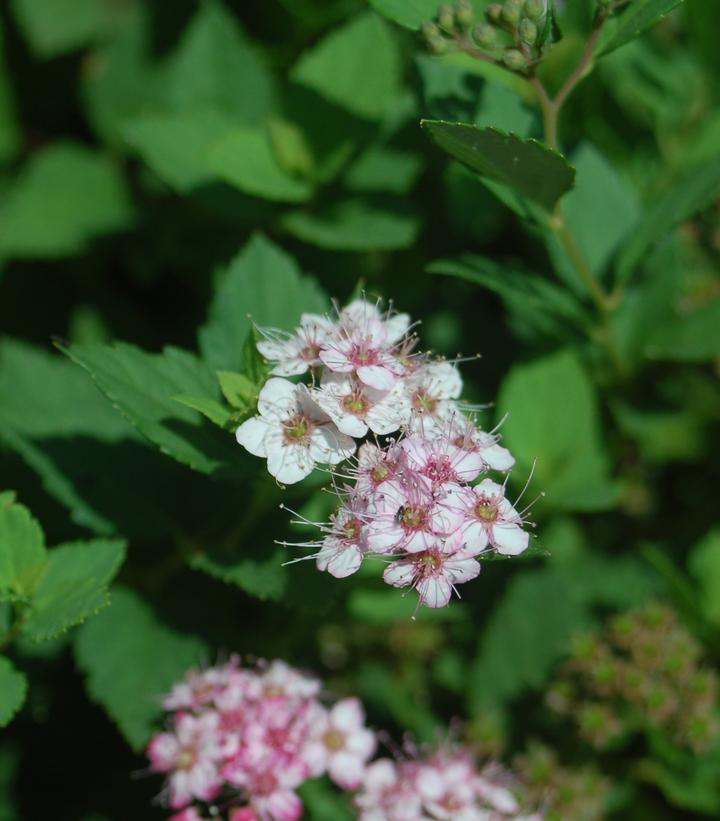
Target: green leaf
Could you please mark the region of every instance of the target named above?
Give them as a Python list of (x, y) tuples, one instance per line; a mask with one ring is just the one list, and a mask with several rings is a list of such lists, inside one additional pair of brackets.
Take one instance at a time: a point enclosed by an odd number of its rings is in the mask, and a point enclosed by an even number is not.
[(500, 264), (480, 255), (466, 255), (457, 260), (439, 260), (430, 264), (427, 269), (430, 273), (452, 276), (465, 280), (498, 293), (506, 302), (511, 309), (515, 304), (521, 303), (532, 312), (548, 312), (577, 326), (584, 326), (589, 320), (582, 306), (565, 290), (548, 280), (521, 269)]
[(127, 141), (162, 180), (181, 193), (186, 193), (217, 178), (217, 174), (210, 166), (208, 157), (211, 145), (232, 127), (232, 121), (226, 115), (211, 111), (198, 111), (189, 113), (144, 114), (128, 122), (122, 131)]
[(350, 806), (349, 795), (340, 793), (335, 785), (330, 782), (328, 778), (321, 779), (310, 779), (304, 782), (300, 788), (299, 793), (309, 817), (316, 821), (350, 821), (357, 816)]
[(17, 20), (34, 53), (40, 57), (47, 59), (74, 50), (91, 42), (110, 30), (126, 11), (124, 6), (100, 0), (12, 0), (12, 7)]
[(46, 552), (44, 534), (39, 524), (25, 507), (16, 503), (6, 504), (0, 510), (0, 599), (8, 596), (12, 599), (26, 600), (32, 596), (38, 586), (45, 569), (46, 559)]
[(299, 239), (322, 248), (343, 251), (397, 250), (412, 246), (419, 229), (418, 219), (406, 206), (402, 200), (394, 205), (387, 197), (377, 204), (368, 200), (355, 198), (337, 202), (315, 212), (299, 211), (290, 212), (283, 217), (283, 224), (288, 231)]
[(406, 194), (413, 186), (421, 170), (422, 160), (418, 154), (385, 146), (374, 146), (361, 155), (356, 162), (351, 165), (346, 174), (343, 181), (346, 188), (351, 191), (364, 193), (382, 191), (398, 194)]
[(69, 628), (83, 622), (109, 604), (107, 588), (117, 572), (125, 557), (125, 545), (123, 541), (94, 540), (63, 544), (49, 551), (46, 569), (32, 597), (30, 613), (23, 623), (22, 634), (34, 641), (44, 641), (64, 632)]
[(20, 144), (20, 133), (17, 125), (13, 97), (10, 80), (8, 75), (4, 57), (4, 29), (0, 21), (0, 166), (15, 157)]
[(482, 128), (467, 124), (428, 120), (422, 120), (421, 125), (439, 147), (480, 175), (493, 181), (505, 184), (520, 194), (538, 203), (548, 211), (552, 210), (560, 197), (572, 188), (576, 172), (561, 155), (546, 148), (535, 140), (524, 140), (513, 134), (506, 133), (493, 128)]
[(610, 479), (608, 461), (601, 438), (596, 393), (584, 370), (571, 352), (561, 352), (525, 365), (516, 366), (503, 383), (498, 401), (500, 415), (509, 415), (502, 429), (504, 441), (519, 462), (515, 472), (526, 477), (536, 459), (533, 486), (546, 493), (544, 504), (560, 510), (594, 510), (612, 507), (618, 491)]
[(601, 56), (608, 54), (638, 37), (659, 20), (683, 2), (683, 0), (634, 0), (626, 10), (610, 19), (605, 25), (598, 44), (596, 55)]
[(251, 556), (247, 545), (244, 545), (241, 555), (234, 551), (213, 550), (194, 554), (190, 560), (190, 566), (226, 583), (234, 585), (252, 597), (262, 600), (282, 601), (286, 591), (288, 580), (288, 571), (283, 565), (286, 555), (282, 550), (264, 548), (252, 551)]
[(628, 234), (639, 215), (639, 207), (635, 193), (624, 181), (615, 169), (592, 144), (583, 143), (573, 155), (572, 160), (577, 172), (575, 188), (568, 193), (563, 205), (566, 221), (577, 241), (590, 268), (599, 273), (604, 270), (621, 242)]
[(227, 132), (210, 146), (208, 158), (208, 167), (218, 178), (234, 186), (245, 193), (275, 201), (286, 202), (303, 202), (311, 196), (312, 189), (308, 184), (298, 179), (288, 176), (275, 159), (267, 136), (261, 129), (235, 128)]
[(261, 386), (243, 374), (229, 371), (218, 371), (217, 374), (221, 390), (227, 401), (234, 407), (244, 410), (256, 401)]
[(126, 228), (132, 218), (132, 211), (124, 181), (113, 162), (80, 145), (55, 143), (33, 156), (12, 183), (0, 206), (0, 256), (42, 258), (72, 255), (82, 252), (94, 237)]
[(469, 617), (466, 608), (462, 603), (454, 602), (452, 607), (436, 609), (418, 607), (418, 598), (414, 595), (404, 595), (396, 590), (358, 589), (351, 591), (347, 604), (348, 612), (354, 620), (367, 624), (386, 626), (401, 622), (410, 622), (414, 617), (419, 622), (427, 621), (440, 622), (461, 622)]
[(392, 34), (378, 16), (368, 11), (357, 16), (343, 27), (332, 32), (311, 50), (302, 55), (290, 73), (292, 80), (362, 119), (369, 120), (379, 119), (388, 112), (400, 91), (401, 65), (398, 47)]
[(414, 30), (419, 30), (424, 22), (432, 20), (436, 17), (439, 5), (437, 0), (369, 0), (370, 4), (380, 13), (389, 19), (407, 28)]
[(720, 299), (716, 298), (686, 314), (676, 309), (664, 327), (655, 326), (647, 339), (645, 352), (649, 358), (673, 361), (710, 361), (720, 356)]
[(22, 706), (25, 700), (27, 689), (27, 681), (24, 674), (16, 670), (12, 663), (5, 656), (0, 656), (0, 727), (6, 726)]
[(669, 232), (677, 225), (712, 204), (720, 192), (720, 161), (715, 159), (689, 172), (668, 189), (642, 216), (632, 229), (629, 240), (619, 256), (617, 266), (617, 277), (620, 282), (626, 281), (637, 267), (641, 265), (649, 250), (656, 242), (666, 239)]
[(171, 397), (176, 401), (190, 408), (199, 412), (213, 423), (220, 427), (225, 428), (230, 421), (232, 414), (228, 408), (216, 400), (206, 397), (197, 397), (184, 394)]
[(296, 262), (280, 248), (262, 236), (256, 234), (234, 259), (218, 279), (218, 285), (210, 308), (208, 320), (199, 332), (199, 347), (206, 362), (214, 369), (241, 370), (244, 343), (251, 327), (251, 319), (259, 325), (289, 330), (296, 326), (303, 312), (324, 312), (328, 307), (327, 299), (312, 279), (302, 276)]
[(275, 106), (276, 93), (273, 78), (254, 44), (244, 33), (236, 16), (228, 12), (221, 3), (211, 0), (202, 3), (183, 36), (167, 67), (167, 84), (164, 100), (171, 110), (192, 116), (200, 111), (214, 111), (233, 117), (238, 124), (260, 125)]
[(233, 444), (227, 436), (208, 427), (200, 413), (174, 400), (178, 394), (215, 399), (219, 397), (217, 382), (211, 369), (190, 353), (176, 348), (167, 348), (160, 354), (150, 354), (124, 342), (111, 345), (75, 345), (63, 350), (71, 359), (86, 370), (103, 393), (137, 430), (164, 453), (202, 473), (211, 474), (222, 469), (232, 469), (235, 465)]
[(699, 587), (700, 595), (700, 606), (706, 618), (715, 625), (720, 626), (720, 529), (715, 529), (710, 532), (693, 548), (688, 561), (688, 566)]
[(111, 606), (80, 628), (75, 638), (75, 652), (78, 665), (87, 676), (86, 685), (91, 698), (103, 706), (134, 750), (140, 751), (157, 728), (160, 715), (160, 698), (191, 666), (196, 665), (207, 658), (207, 651), (203, 643), (195, 636), (179, 633), (161, 621), (149, 605), (128, 588), (113, 587)]

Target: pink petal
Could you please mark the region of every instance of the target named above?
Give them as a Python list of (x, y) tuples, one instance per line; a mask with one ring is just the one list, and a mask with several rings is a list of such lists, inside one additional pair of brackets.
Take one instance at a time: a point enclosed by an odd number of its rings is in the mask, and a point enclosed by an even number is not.
[(517, 555), (521, 553), (528, 547), (529, 539), (529, 535), (516, 524), (506, 523), (495, 524), (492, 528), (493, 542), (499, 553), (506, 555)]
[(365, 767), (363, 761), (358, 757), (346, 752), (339, 752), (331, 757), (328, 766), (328, 773), (330, 777), (337, 785), (346, 789), (356, 789), (361, 783)]
[(422, 602), (427, 606), (433, 608), (439, 608), (447, 605), (451, 597), (452, 589), (450, 582), (444, 575), (438, 575), (429, 577), (421, 581), (416, 588)]
[(296, 794), (289, 790), (278, 790), (268, 797), (267, 804), (268, 809), (274, 818), (278, 821), (296, 821), (302, 816), (303, 810), (303, 806), (301, 800)]
[(481, 449), (482, 456), (491, 469), (502, 471), (506, 471), (512, 468), (515, 463), (515, 459), (512, 455), (509, 450), (497, 444)]
[(357, 368), (357, 374), (359, 378), (364, 384), (381, 391), (388, 391), (392, 389), (396, 382), (396, 378), (394, 374), (386, 368), (378, 365), (368, 365)]
[(413, 562), (405, 560), (401, 560), (392, 563), (386, 568), (383, 574), (383, 578), (386, 583), (395, 587), (405, 587), (412, 583), (415, 573), (415, 567)]
[(345, 732), (349, 732), (363, 725), (364, 721), (364, 712), (360, 701), (356, 698), (346, 698), (337, 703), (331, 710), (330, 714), (330, 718), (332, 725)]

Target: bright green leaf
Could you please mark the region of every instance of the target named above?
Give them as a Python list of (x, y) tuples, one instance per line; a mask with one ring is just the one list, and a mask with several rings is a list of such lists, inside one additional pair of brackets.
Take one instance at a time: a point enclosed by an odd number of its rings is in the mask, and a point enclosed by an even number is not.
[(223, 468), (233, 468), (235, 451), (226, 434), (208, 428), (200, 413), (177, 402), (173, 397), (183, 394), (218, 399), (219, 393), (214, 373), (191, 353), (174, 348), (166, 348), (162, 354), (150, 354), (124, 342), (113, 345), (74, 345), (64, 351), (71, 359), (86, 370), (103, 393), (137, 430), (164, 453), (201, 472), (211, 474)]
[(291, 79), (362, 119), (375, 120), (386, 114), (399, 92), (401, 64), (398, 48), (393, 35), (383, 21), (373, 12), (364, 12), (341, 28), (332, 32), (311, 50), (302, 55), (290, 73)]
[(327, 299), (313, 280), (302, 276), (295, 261), (281, 249), (260, 235), (255, 235), (232, 261), (220, 278), (206, 324), (199, 330), (199, 346), (204, 358), (214, 369), (241, 370), (243, 348), (252, 320), (259, 325), (289, 330), (296, 326), (303, 312), (324, 312), (328, 306)]
[(288, 213), (282, 220), (287, 230), (299, 239), (322, 248), (341, 251), (397, 250), (409, 247), (415, 241), (419, 228), (418, 218), (401, 201), (394, 205), (387, 197), (377, 204), (358, 198), (338, 201), (316, 212), (298, 211)]
[(419, 30), (424, 22), (432, 20), (436, 17), (439, 5), (437, 0), (369, 0), (370, 4), (380, 13), (389, 19), (407, 28), (414, 30)]
[(141, 750), (157, 727), (160, 714), (160, 697), (191, 667), (208, 658), (206, 649), (202, 642), (194, 636), (177, 632), (162, 622), (148, 605), (135, 593), (128, 589), (117, 587), (112, 589), (112, 605), (81, 627), (75, 641), (77, 663), (87, 676), (86, 686), (91, 697), (105, 708), (135, 751)]
[(642, 262), (653, 244), (667, 238), (668, 233), (677, 225), (710, 205), (717, 197), (720, 192), (720, 160), (713, 160), (689, 172), (668, 189), (643, 215), (633, 227), (628, 241), (618, 258), (617, 271), (618, 279), (624, 282)]
[(482, 128), (467, 124), (428, 120), (422, 120), (421, 125), (439, 147), (480, 175), (509, 186), (520, 194), (538, 203), (548, 210), (552, 210), (559, 198), (573, 187), (575, 171), (561, 155), (546, 148), (537, 141), (524, 139), (492, 128)]
[(15, 179), (0, 206), (0, 256), (42, 258), (72, 255), (82, 252), (95, 236), (124, 229), (132, 219), (132, 211), (124, 180), (112, 162), (87, 148), (72, 144), (54, 143), (33, 156)]
[(225, 428), (228, 424), (232, 415), (230, 410), (220, 402), (214, 399), (207, 397), (197, 397), (184, 394), (171, 397), (176, 401), (186, 406), (199, 412), (212, 422), (220, 427)]
[(260, 387), (262, 387), (247, 377), (245, 374), (221, 370), (217, 372), (218, 379), (222, 393), (226, 399), (233, 407), (245, 410), (248, 406), (256, 401)]
[(707, 534), (692, 550), (688, 562), (689, 570), (695, 578), (700, 590), (700, 605), (706, 617), (714, 624), (720, 626), (720, 530), (716, 529)]
[(601, 438), (597, 399), (593, 386), (575, 356), (568, 352), (561, 352), (513, 369), (502, 385), (498, 402), (500, 416), (509, 415), (502, 429), (504, 441), (519, 461), (515, 472), (526, 477), (535, 461), (533, 486), (547, 494), (543, 504), (562, 510), (591, 510), (612, 507), (617, 494), (616, 488), (610, 479), (608, 461)]
[(210, 146), (207, 160), (208, 166), (215, 176), (239, 189), (245, 193), (275, 201), (288, 202), (300, 202), (309, 198), (313, 190), (307, 183), (287, 175), (274, 157), (269, 140), (261, 129), (235, 128), (227, 132)]
[(69, 627), (79, 624), (98, 612), (109, 604), (107, 588), (118, 570), (125, 556), (125, 545), (122, 541), (92, 540), (63, 544), (49, 551), (46, 569), (33, 595), (29, 615), (23, 622), (23, 634), (34, 641), (46, 640), (66, 631)]
[(211, 110), (233, 117), (239, 124), (260, 125), (274, 107), (276, 94), (273, 79), (264, 63), (263, 57), (242, 30), (237, 17), (226, 10), (221, 3), (209, 0), (202, 3), (183, 36), (167, 67), (167, 87), (163, 101), (172, 110), (193, 116), (198, 110)]
[(27, 687), (27, 681), (24, 674), (16, 670), (12, 663), (5, 656), (0, 656), (0, 727), (5, 727), (22, 706), (26, 697)]
[(39, 524), (24, 506), (14, 503), (0, 507), (0, 598), (23, 599), (29, 598), (37, 588), (45, 569), (47, 555), (43, 531)]
[(606, 55), (636, 38), (676, 7), (681, 4), (684, 0), (634, 0), (627, 8), (606, 23), (600, 38), (596, 52), (598, 56)]

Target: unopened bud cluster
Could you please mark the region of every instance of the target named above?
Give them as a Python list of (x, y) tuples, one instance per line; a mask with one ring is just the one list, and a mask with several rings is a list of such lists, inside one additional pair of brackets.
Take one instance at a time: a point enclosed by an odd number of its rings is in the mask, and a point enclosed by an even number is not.
[[(505, 496), (506, 486), (486, 476), (490, 470), (506, 473), (516, 461), (494, 433), (482, 431), (459, 403), (463, 383), (456, 363), (413, 352), (416, 342), (408, 315), (381, 311), (377, 305), (361, 299), (338, 311), (336, 318), (304, 314), (299, 327), (289, 336), (270, 329), (259, 329), (265, 338), (257, 344), (260, 352), (273, 366), (271, 376), (259, 393), (258, 415), (246, 421), (237, 429), (237, 441), (253, 454), (266, 458), (270, 473), (283, 483), (297, 482), (308, 475), (318, 461), (334, 466), (347, 459), (347, 466), (334, 468), (333, 487), (340, 505), (328, 523), (300, 522), (320, 528), (321, 538), (292, 545), (313, 548), (317, 567), (340, 579), (354, 574), (369, 554), (391, 559), (382, 575), (386, 584), (416, 589), (423, 604), (433, 608), (447, 605), (457, 585), (479, 576), (478, 556), (491, 551), (510, 556), (521, 554), (530, 543), (523, 516)], [(310, 385), (289, 381), (286, 377), (310, 372)]]
[(423, 32), (428, 47), (433, 53), (443, 54), (452, 49), (469, 50), (478, 48), (489, 57), (513, 71), (524, 72), (539, 61), (542, 55), (542, 42), (548, 14), (547, 0), (507, 0), (503, 3), (492, 3), (486, 8), (484, 20), (476, 20), (473, 8), (469, 1), (462, 0), (454, 5), (445, 4), (439, 8), (436, 20), (425, 24)]
[(698, 752), (705, 750), (720, 736), (720, 723), (718, 719), (718, 677), (716, 673), (701, 666), (701, 647), (694, 637), (679, 624), (675, 612), (667, 606), (653, 602), (642, 609), (615, 616), (602, 633), (586, 635), (575, 640), (571, 656), (547, 696), (548, 705), (557, 712), (574, 718), (583, 737), (595, 747), (602, 748), (634, 732), (653, 729), (662, 731), (677, 745)]
[(542, 815), (523, 813), (525, 802), (520, 783), (496, 763), (480, 767), (468, 748), (449, 742), (430, 750), (408, 750), (394, 758), (381, 758), (369, 763), (377, 745), (375, 733), (366, 727), (364, 710), (358, 698), (346, 698), (329, 707), (323, 703), (320, 682), (279, 660), (243, 667), (235, 656), (226, 665), (190, 670), (162, 701), (168, 716), (168, 729), (153, 736), (147, 751), (153, 771), (164, 774), (167, 780), (161, 799), (175, 811), (169, 821), (296, 821), (303, 816), (304, 806), (296, 791), (305, 781), (327, 774), (336, 786), (350, 794), (359, 821), (422, 821), (433, 819), (486, 819), (490, 821), (542, 821)]
[(562, 764), (553, 750), (538, 742), (532, 742), (524, 752), (513, 759), (514, 771), (523, 783), (529, 801), (546, 805), (545, 821), (568, 821), (575, 818), (584, 821), (601, 821), (607, 817), (606, 806), (613, 788), (612, 782), (591, 765), (568, 767)]

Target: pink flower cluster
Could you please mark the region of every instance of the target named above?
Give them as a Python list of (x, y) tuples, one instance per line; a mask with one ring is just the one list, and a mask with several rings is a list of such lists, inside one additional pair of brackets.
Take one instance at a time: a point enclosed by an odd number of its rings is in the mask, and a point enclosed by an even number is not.
[(183, 810), (172, 817), (176, 821), (201, 821), (202, 815), (193, 802), (221, 802), (230, 807), (229, 821), (294, 821), (302, 816), (303, 805), (295, 791), (305, 780), (326, 774), (343, 789), (356, 789), (362, 783), (365, 767), (376, 746), (375, 735), (366, 727), (363, 707), (356, 698), (343, 699), (327, 709), (319, 700), (320, 683), (278, 660), (251, 668), (241, 667), (237, 658), (232, 658), (227, 664), (202, 670), (193, 670), (163, 699), (163, 707), (171, 713), (168, 730), (153, 737), (147, 751), (153, 770), (167, 775), (165, 797), (170, 808)]
[[(237, 430), (237, 440), (251, 452), (267, 458), (269, 472), (282, 482), (296, 482), (308, 475), (319, 461), (333, 466), (353, 456), (350, 466), (335, 476), (340, 505), (328, 524), (321, 525), (322, 539), (296, 545), (313, 547), (318, 568), (340, 578), (356, 573), (366, 555), (392, 558), (383, 575), (389, 585), (416, 589), (421, 602), (430, 607), (445, 607), (457, 585), (475, 578), (481, 570), (476, 557), (490, 549), (505, 555), (520, 555), (529, 544), (522, 514), (505, 498), (505, 486), (483, 476), (491, 470), (507, 472), (516, 461), (495, 434), (483, 431), (458, 403), (463, 383), (456, 364), (413, 351), (417, 339), (409, 334), (410, 320), (406, 314), (381, 313), (377, 305), (358, 299), (339, 312), (336, 320), (317, 315), (303, 315), (298, 329), (289, 335), (266, 329), (257, 349), (274, 364), (272, 375), (259, 394), (258, 415), (244, 422)], [(293, 383), (282, 377), (299, 375), (311, 371), (312, 384)], [(356, 439), (364, 439), (355, 455)]]
[(354, 798), (359, 821), (509, 821), (541, 821), (542, 815), (523, 815), (513, 789), (513, 778), (497, 764), (491, 764), (480, 770), (468, 749), (447, 744), (423, 758), (418, 757), (395, 760), (387, 758), (377, 760), (367, 767), (362, 788)]

